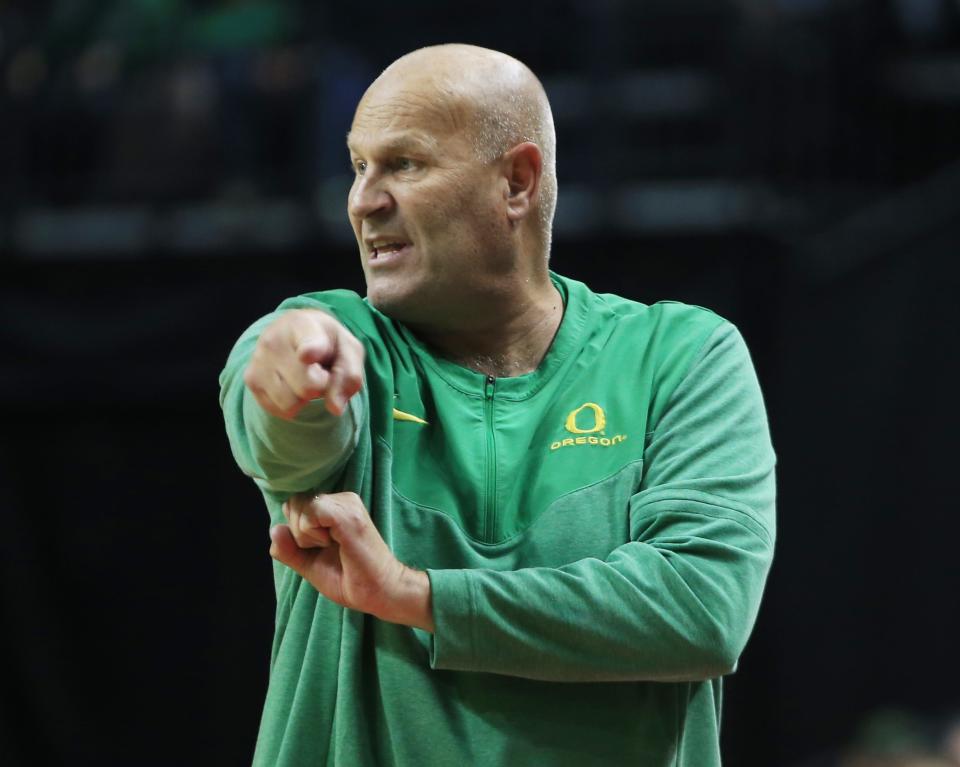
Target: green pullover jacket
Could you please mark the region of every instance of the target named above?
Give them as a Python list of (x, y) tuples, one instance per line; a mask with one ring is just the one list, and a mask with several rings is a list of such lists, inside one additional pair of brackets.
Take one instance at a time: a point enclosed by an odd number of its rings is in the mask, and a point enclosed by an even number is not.
[(327, 291), (289, 299), (277, 309), (316, 308), (336, 316), (366, 347), (365, 385), (339, 419), (328, 414), (319, 400), (308, 405), (294, 421), (275, 419), (258, 406), (241, 379), (260, 332), (277, 314), (260, 319), (238, 341), (221, 376), (221, 404), (234, 457), (263, 491), (272, 524), (283, 523), (281, 504), (293, 492), (352, 490), (360, 495), (385, 541), (403, 563), (429, 573), (436, 634), (384, 622), (328, 601), (293, 571), (274, 563), (277, 607), (270, 680), (254, 760), (257, 765), (301, 766), (502, 767), (611, 765), (710, 767), (718, 764), (722, 676), (733, 671), (756, 618), (774, 547), (775, 461), (762, 396), (746, 345), (734, 325), (706, 309), (670, 301), (649, 305), (591, 292), (584, 284), (552, 274), (565, 303), (563, 320), (547, 354), (535, 372), (513, 378), (490, 378), (436, 356), (405, 327), (380, 313), (354, 292)]

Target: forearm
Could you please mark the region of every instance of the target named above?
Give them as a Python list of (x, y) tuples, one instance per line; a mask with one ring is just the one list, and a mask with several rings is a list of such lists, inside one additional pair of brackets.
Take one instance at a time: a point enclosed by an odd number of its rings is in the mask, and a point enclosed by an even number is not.
[(670, 533), (654, 544), (635, 542), (619, 547), (604, 561), (588, 558), (560, 568), (532, 568), (508, 572), (485, 570), (430, 570), (433, 612), (436, 628), (431, 655), (433, 668), (491, 672), (554, 681), (694, 680), (715, 677), (731, 671), (753, 626), (772, 552), (772, 542), (751, 524), (698, 514), (673, 516)]
[(285, 421), (263, 411), (248, 391), (243, 394), (243, 419), (231, 429), (231, 443), (244, 441), (251, 457), (251, 474), (261, 488), (286, 493), (302, 492), (313, 489), (326, 489), (326, 480), (334, 476), (344, 464), (355, 446), (361, 414), (360, 397), (354, 397), (340, 417), (329, 414), (321, 400), (308, 403), (293, 421)]

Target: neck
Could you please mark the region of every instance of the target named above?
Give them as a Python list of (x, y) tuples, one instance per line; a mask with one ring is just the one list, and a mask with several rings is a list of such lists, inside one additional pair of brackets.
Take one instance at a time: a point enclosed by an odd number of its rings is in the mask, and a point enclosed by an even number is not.
[(484, 322), (475, 326), (455, 329), (440, 329), (424, 327), (413, 327), (414, 332), (443, 356), (456, 363), (486, 375), (497, 377), (511, 377), (526, 374), (536, 369), (546, 354), (560, 325), (564, 309), (561, 295), (548, 276), (533, 289), (526, 283), (517, 291), (511, 291), (485, 303), (483, 311), (476, 314), (483, 317)]

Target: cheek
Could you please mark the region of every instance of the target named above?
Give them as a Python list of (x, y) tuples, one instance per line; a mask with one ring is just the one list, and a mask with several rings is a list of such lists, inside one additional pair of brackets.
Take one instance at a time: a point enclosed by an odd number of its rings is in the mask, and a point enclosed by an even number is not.
[(420, 198), (417, 204), (408, 208), (410, 221), (419, 230), (420, 235), (434, 241), (444, 241), (457, 238), (462, 231), (463, 225), (471, 210), (471, 200), (463, 187), (446, 184), (430, 190)]
[(457, 259), (447, 257), (459, 252), (469, 256), (488, 250), (504, 237), (505, 216), (501, 216), (503, 205), (498, 189), (475, 178), (461, 177), (447, 177), (437, 184), (421, 188), (416, 204), (407, 207), (409, 223), (417, 228), (410, 232), (437, 244), (444, 257), (441, 261), (454, 269), (462, 268)]
[(458, 183), (451, 191), (445, 200), (443, 215), (451, 217), (450, 221), (457, 221), (460, 227), (486, 234), (499, 231), (502, 203), (496, 188), (489, 184), (480, 183), (475, 179)]

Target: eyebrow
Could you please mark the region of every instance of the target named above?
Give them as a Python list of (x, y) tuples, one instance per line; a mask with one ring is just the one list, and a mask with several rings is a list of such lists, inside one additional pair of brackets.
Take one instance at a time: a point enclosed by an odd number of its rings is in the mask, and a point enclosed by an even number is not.
[[(375, 147), (376, 151), (384, 153), (394, 153), (414, 149), (434, 150), (437, 143), (436, 139), (425, 134), (415, 133), (409, 134), (389, 135)], [(346, 137), (347, 147), (352, 151), (356, 151), (357, 147), (353, 140), (352, 133), (348, 132)]]

